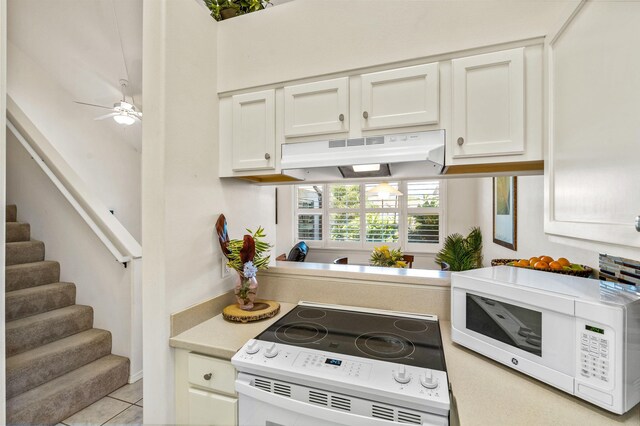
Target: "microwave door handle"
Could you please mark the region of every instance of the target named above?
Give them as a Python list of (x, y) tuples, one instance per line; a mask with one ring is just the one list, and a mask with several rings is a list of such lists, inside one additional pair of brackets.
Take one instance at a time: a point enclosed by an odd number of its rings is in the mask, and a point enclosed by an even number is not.
[[(394, 421), (382, 420), (329, 409), (327, 408), (306, 403), (258, 389), (250, 385), (250, 379), (243, 377), (238, 377), (235, 382), (235, 386), (237, 393), (242, 394), (254, 399), (285, 410), (334, 423), (353, 426), (406, 426), (406, 423), (399, 423)], [(423, 426), (430, 426), (430, 423), (422, 423)]]

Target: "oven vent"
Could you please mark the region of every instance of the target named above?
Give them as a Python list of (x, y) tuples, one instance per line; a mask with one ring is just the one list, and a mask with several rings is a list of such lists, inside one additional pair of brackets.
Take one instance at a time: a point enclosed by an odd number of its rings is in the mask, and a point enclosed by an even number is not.
[(291, 387), (288, 385), (280, 383), (274, 383), (273, 393), (276, 394), (287, 397), (291, 397)]
[(405, 412), (403, 411), (398, 411), (398, 422), (401, 423), (419, 424), (420, 425), (422, 424), (421, 417), (419, 414)]
[(372, 405), (372, 417), (392, 421), (395, 421), (394, 410), (390, 408), (376, 405)]
[(271, 392), (271, 382), (263, 379), (259, 379), (257, 377), (254, 381), (254, 385), (255, 387), (267, 392)]
[(331, 407), (337, 409), (347, 411), (351, 411), (351, 400), (347, 398), (338, 397), (334, 395), (332, 395), (331, 400)]
[(328, 398), (327, 394), (315, 391), (310, 390), (309, 393), (309, 402), (312, 403), (320, 405), (327, 406), (328, 404)]

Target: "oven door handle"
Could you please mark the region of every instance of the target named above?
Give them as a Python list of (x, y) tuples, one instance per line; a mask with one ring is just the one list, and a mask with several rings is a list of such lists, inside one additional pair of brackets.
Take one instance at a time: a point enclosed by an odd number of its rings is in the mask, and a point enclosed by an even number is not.
[[(406, 426), (406, 423), (398, 423), (398, 422), (367, 417), (343, 411), (334, 410), (320, 406), (313, 405), (258, 389), (252, 386), (250, 378), (244, 377), (238, 377), (235, 382), (235, 388), (238, 393), (273, 406), (289, 411), (315, 418), (335, 423), (351, 426)], [(423, 421), (422, 426), (439, 426), (444, 423), (424, 423)]]

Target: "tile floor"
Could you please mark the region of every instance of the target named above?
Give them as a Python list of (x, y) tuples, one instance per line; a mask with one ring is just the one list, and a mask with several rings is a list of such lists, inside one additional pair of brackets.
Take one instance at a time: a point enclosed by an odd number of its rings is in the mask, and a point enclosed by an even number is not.
[(77, 425), (141, 425), (143, 418), (142, 379), (132, 384), (128, 384), (120, 388), (86, 408), (64, 420), (59, 425), (66, 425), (70, 426)]

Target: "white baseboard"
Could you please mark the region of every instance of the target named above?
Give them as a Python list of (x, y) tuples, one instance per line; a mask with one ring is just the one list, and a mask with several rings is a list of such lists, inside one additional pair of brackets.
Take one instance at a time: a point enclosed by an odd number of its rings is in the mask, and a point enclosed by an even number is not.
[(143, 371), (141, 370), (133, 374), (130, 374), (128, 383), (131, 384), (138, 381), (138, 380), (142, 379), (143, 375)]

